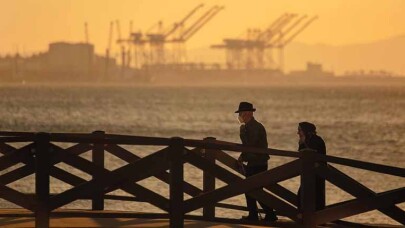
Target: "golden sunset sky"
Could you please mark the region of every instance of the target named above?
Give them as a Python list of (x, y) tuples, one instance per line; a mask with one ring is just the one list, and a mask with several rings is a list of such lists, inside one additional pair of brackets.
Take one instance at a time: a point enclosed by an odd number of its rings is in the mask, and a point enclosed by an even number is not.
[(223, 5), (227, 8), (220, 13), (187, 43), (188, 48), (205, 47), (219, 42), (226, 37), (236, 37), (242, 34), (248, 27), (264, 28), (284, 12), (288, 12), (312, 15), (318, 15), (319, 19), (298, 37), (296, 41), (312, 44), (319, 43), (338, 45), (357, 43), (365, 43), (387, 38), (405, 33), (405, 0), (399, 0), (0, 0), (0, 54), (8, 53), (17, 51), (29, 53), (46, 50), (49, 42), (60, 41), (80, 42), (84, 40), (84, 22), (88, 21), (90, 42), (95, 44), (97, 52), (103, 53), (107, 45), (109, 24), (111, 20), (120, 20), (122, 33), (127, 34), (130, 20), (134, 21), (134, 29), (140, 29), (144, 31), (160, 20), (167, 26), (183, 17), (190, 10), (200, 3), (205, 3), (207, 8), (212, 5), (217, 4)]

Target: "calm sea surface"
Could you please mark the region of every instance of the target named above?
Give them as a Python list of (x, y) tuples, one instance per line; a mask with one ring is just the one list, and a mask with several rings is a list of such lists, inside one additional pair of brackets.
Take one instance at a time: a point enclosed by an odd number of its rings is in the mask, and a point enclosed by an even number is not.
[[(319, 135), (325, 139), (328, 154), (401, 167), (405, 167), (405, 86), (339, 87), (288, 87), (228, 88), (120, 87), (60, 87), (32, 86), (26, 87), (0, 86), (0, 129), (16, 131), (81, 132), (91, 132), (95, 130), (104, 130), (108, 133), (112, 133), (167, 137), (178, 136), (186, 138), (200, 139), (209, 136), (228, 141), (239, 142), (239, 125), (234, 113), (240, 101), (250, 101), (257, 107), (256, 118), (267, 128), (269, 146), (278, 149), (297, 150), (297, 122), (308, 121), (316, 124)], [(360, 170), (335, 166), (377, 192), (405, 186), (401, 179)], [(141, 206), (137, 203), (114, 203), (107, 200), (106, 209), (115, 209), (145, 211), (158, 211), (151, 206)], [(329, 204), (353, 198), (332, 185), (327, 184), (327, 200)], [(371, 212), (351, 219), (356, 221), (394, 223), (378, 212)], [(151, 177), (139, 183), (159, 190), (163, 196), (168, 196), (167, 185)], [(201, 172), (190, 166), (186, 166), (186, 179), (201, 187)], [(32, 191), (33, 180), (31, 176), (9, 185), (23, 191)], [(61, 192), (71, 187), (52, 178), (52, 192)], [(141, 157), (159, 148), (148, 148), (134, 147), (129, 149)], [(108, 167), (112, 169), (126, 164), (113, 156), (108, 156)], [(228, 217), (240, 217), (243, 213), (218, 209), (217, 214)], [(289, 160), (272, 156), (269, 162), (270, 168), (280, 165)], [(293, 191), (297, 191), (299, 178), (281, 183)], [(244, 196), (239, 196), (225, 201), (245, 205)], [(68, 207), (90, 207), (87, 201), (77, 201)], [(67, 166), (60, 165), (74, 173), (81, 173)], [(0, 206), (11, 206), (2, 201)], [(224, 185), (218, 181), (217, 186)]]

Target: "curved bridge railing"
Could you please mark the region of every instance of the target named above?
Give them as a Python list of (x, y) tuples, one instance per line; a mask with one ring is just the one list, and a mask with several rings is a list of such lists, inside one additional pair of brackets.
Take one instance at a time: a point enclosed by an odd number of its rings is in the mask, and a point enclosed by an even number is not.
[[(312, 227), (370, 211), (377, 210), (401, 224), (405, 224), (405, 212), (396, 205), (405, 202), (405, 187), (379, 193), (373, 191), (337, 169), (333, 164), (337, 164), (405, 178), (405, 169), (349, 159), (322, 155), (310, 150), (296, 152), (271, 149), (248, 148), (238, 144), (207, 138), (203, 140), (194, 140), (179, 138), (163, 138), (106, 134), (102, 131), (96, 131), (90, 134), (11, 132), (0, 132), (0, 173), (0, 197), (28, 211), (24, 215), (3, 212), (0, 216), (34, 216), (36, 227), (49, 227), (49, 217), (54, 216), (86, 216), (90, 217), (105, 216), (118, 216), (113, 213), (88, 213), (70, 210), (58, 210), (64, 206), (79, 199), (89, 199), (92, 203), (92, 210), (100, 211), (104, 209), (104, 200), (134, 201), (147, 202), (166, 213), (153, 213), (121, 212), (119, 216), (134, 217), (169, 218), (171, 227), (183, 227), (184, 219), (198, 219), (210, 221), (230, 221), (215, 217), (216, 207), (238, 210), (248, 210), (244, 206), (228, 204), (220, 202), (229, 198), (246, 193), (276, 210), (277, 214), (287, 217), (299, 226)], [(265, 153), (274, 156), (291, 157), (291, 161), (262, 173), (246, 178), (240, 175), (237, 160), (229, 154), (233, 152)], [(354, 199), (326, 206), (323, 210), (316, 210), (315, 203), (316, 196), (314, 183), (316, 177), (320, 177), (352, 195)], [(202, 189), (186, 181), (184, 177), (184, 166), (187, 162), (203, 171)], [(137, 182), (153, 176), (169, 185), (169, 197), (164, 197), (155, 190), (144, 187)], [(302, 200), (300, 212), (297, 207), (297, 195), (278, 183), (298, 176), (301, 177)], [(24, 178), (35, 173), (35, 185), (32, 192), (23, 193), (7, 185)], [(125, 148), (125, 145), (159, 146), (163, 148), (141, 157)], [(55, 193), (50, 191), (50, 176), (62, 181), (74, 187), (60, 193)], [(112, 154), (127, 163), (113, 170), (106, 169), (105, 153)], [(59, 163), (65, 163), (91, 176), (90, 180), (58, 167)], [(132, 196), (107, 194), (118, 189)], [(202, 216), (189, 215), (188, 213), (202, 208)], [(227, 184), (216, 189), (215, 178)], [(91, 151), (91, 161), (79, 155)], [(60, 146), (62, 142), (70, 146)], [(184, 194), (189, 196), (186, 200)]]

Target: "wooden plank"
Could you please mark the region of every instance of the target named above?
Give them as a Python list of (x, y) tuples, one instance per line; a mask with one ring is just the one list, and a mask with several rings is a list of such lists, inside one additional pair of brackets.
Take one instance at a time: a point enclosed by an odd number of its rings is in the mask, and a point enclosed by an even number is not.
[[(126, 192), (130, 194), (137, 195), (142, 195), (142, 196), (145, 201), (150, 200), (148, 202), (157, 207), (163, 210), (167, 211), (168, 209), (168, 204), (167, 199), (144, 188), (134, 183), (126, 183), (124, 184), (120, 183), (116, 185), (118, 186), (104, 188), (104, 193), (120, 188)], [(90, 172), (92, 171), (91, 166), (93, 166), (93, 164), (85, 159), (78, 157), (75, 159), (80, 161), (79, 162), (75, 164), (80, 164), (79, 169), (85, 172)], [(105, 169), (99, 168), (98, 167), (98, 172), (102, 172), (103, 176), (107, 175), (110, 171)], [(86, 197), (86, 195), (81, 195), (80, 198)], [(68, 160), (66, 164), (70, 164)]]
[[(207, 170), (203, 170), (203, 191), (206, 192), (210, 192), (215, 190), (215, 176), (214, 176), (209, 172)], [(212, 204), (211, 205), (207, 205), (203, 207), (203, 217), (207, 219), (216, 217), (215, 216), (215, 206), (216, 205)], [(207, 149), (203, 149), (203, 157), (209, 162), (215, 164), (215, 155), (216, 151), (214, 150)], [(215, 137), (208, 137), (204, 139), (205, 141), (210, 142), (215, 141)]]
[[(165, 148), (159, 151), (147, 156), (134, 162), (121, 167), (113, 171), (111, 171), (96, 166), (91, 162), (85, 159), (78, 156), (72, 156), (70, 155), (66, 156), (64, 162), (69, 165), (91, 175), (95, 170), (100, 171), (98, 172), (103, 172), (103, 177), (105, 180), (107, 176), (118, 175), (112, 173), (122, 173), (121, 178), (123, 182), (124, 177), (129, 178), (133, 178), (133, 174), (132, 176), (131, 173), (127, 173), (123, 170), (129, 169), (135, 167), (135, 163), (145, 163), (147, 159), (148, 162), (155, 163), (161, 159), (162, 159), (162, 171), (167, 164), (168, 169), (168, 162), (165, 160), (163, 160), (167, 154), (168, 148)], [(141, 173), (152, 173), (148, 168)], [(138, 179), (134, 178), (133, 181), (139, 181), (143, 179)], [(66, 153), (63, 151), (58, 151), (58, 153)], [(112, 176), (110, 179), (114, 179)], [(145, 178), (150, 177), (146, 176)], [(153, 164), (153, 166), (157, 165)]]
[(170, 138), (156, 137), (141, 136), (125, 135), (111, 134), (107, 134), (106, 136), (110, 141), (111, 142), (106, 144), (123, 144), (140, 145), (144, 145), (163, 146), (169, 146), (170, 142)]
[(222, 150), (236, 152), (240, 153), (241, 152), (254, 153), (263, 154), (274, 155), (284, 157), (289, 157), (298, 158), (301, 156), (299, 152), (280, 150), (268, 148), (266, 149), (254, 147), (247, 147), (241, 144), (233, 143), (235, 144), (229, 143), (210, 142), (206, 142), (199, 140), (197, 140), (185, 139), (185, 146), (188, 147), (195, 147), (203, 149), (207, 149)]
[[(104, 144), (100, 143), (95, 143), (93, 147), (92, 154), (92, 160), (94, 165), (99, 167), (103, 169), (99, 169), (102, 170), (104, 169)], [(92, 197), (93, 195), (92, 202), (92, 209), (95, 210), (104, 210), (104, 206), (103, 189), (99, 188), (98, 188), (93, 192)], [(102, 179), (103, 177), (103, 172), (99, 172), (99, 170), (93, 170), (92, 177), (94, 179)], [(103, 139), (105, 134), (104, 131), (94, 131), (93, 134), (95, 138)]]
[(74, 136), (76, 135), (55, 134), (51, 134), (51, 141), (56, 142), (61, 142), (84, 143), (94, 143), (111, 144), (134, 145), (143, 145), (164, 146), (168, 146), (170, 141), (168, 138), (147, 137), (143, 136), (125, 136), (123, 135), (119, 137), (113, 137), (112, 135), (106, 134), (104, 139), (97, 139), (90, 135), (82, 135)]
[(33, 210), (35, 209), (35, 205), (34, 198), (26, 195), (20, 192), (6, 186), (2, 183), (0, 183), (0, 198), (2, 198), (19, 206), (32, 211)]
[(219, 150), (218, 149), (214, 155), (216, 160), (217, 160), (228, 167), (237, 172), (243, 175), (239, 170), (238, 168), (238, 164), (237, 159), (234, 158), (228, 154), (223, 151)]
[(13, 182), (23, 178), (30, 175), (34, 173), (34, 166), (32, 165), (26, 165), (4, 174), (0, 176), (0, 182), (6, 185)]
[(27, 142), (32, 141), (33, 138), (29, 136), (3, 136), (1, 137), (0, 138), (0, 143), (5, 143), (22, 142)]
[[(327, 179), (332, 183), (338, 187), (359, 199), (363, 199), (363, 198), (376, 196), (376, 193), (339, 170), (334, 167), (330, 165), (326, 167), (320, 167), (318, 171), (318, 175), (322, 176), (323, 178)], [(379, 211), (393, 219), (398, 222), (405, 225), (405, 212), (397, 206), (393, 205), (393, 206), (378, 209)]]
[[(121, 147), (117, 145), (112, 144), (108, 145), (107, 145), (105, 149), (112, 154), (125, 161), (129, 163), (131, 163), (141, 159), (140, 157)], [(195, 186), (185, 181), (183, 181), (183, 188), (185, 193), (191, 196), (195, 196), (201, 194), (202, 190)], [(164, 171), (153, 176), (160, 180), (168, 184), (169, 184), (169, 173), (166, 171)]]
[(184, 198), (183, 191), (184, 170), (183, 163), (183, 158), (185, 150), (184, 145), (184, 139), (176, 137), (171, 139), (169, 150), (170, 168), (170, 199), (169, 210), (170, 216), (169, 216), (171, 228), (180, 228), (184, 227), (184, 215), (183, 204)]
[[(169, 223), (167, 214), (159, 213), (137, 213), (113, 211), (101, 211), (75, 210), (59, 210), (51, 213), (51, 224), (55, 227), (168, 227)], [(239, 219), (221, 218), (217, 218), (207, 221), (202, 216), (194, 215), (185, 215), (185, 225), (188, 227), (243, 227), (247, 228), (260, 227), (301, 227), (288, 220), (281, 219), (273, 223), (268, 223), (260, 221), (256, 222), (246, 222)], [(9, 209), (11, 210), (0, 210), (0, 217), (3, 217), (2, 221), (2, 225), (6, 227), (34, 227), (33, 220), (31, 219), (32, 215), (26, 211)], [(404, 226), (382, 224), (375, 225), (367, 224), (361, 224), (342, 221), (339, 221), (338, 225), (332, 224), (324, 224), (328, 227), (362, 227), (399, 228)]]
[(34, 144), (30, 144), (18, 149), (17, 149), (13, 152), (0, 157), (0, 170), (3, 170), (11, 167), (21, 162), (27, 162), (32, 159), (31, 154), (30, 152), (33, 145)]
[[(128, 182), (133, 181), (135, 182), (143, 179), (163, 170), (169, 169), (168, 162), (166, 161), (167, 149), (163, 149), (163, 150), (147, 156), (140, 160), (117, 169), (113, 171), (104, 170), (104, 176), (102, 180), (92, 180), (76, 187), (68, 190), (56, 196), (51, 198), (51, 209), (55, 209), (73, 201), (82, 195), (86, 195), (91, 194), (96, 187), (106, 188), (109, 186), (114, 186)], [(79, 169), (86, 170), (90, 167), (93, 169), (97, 168), (87, 160), (76, 156), (66, 156), (65, 162)], [(110, 192), (116, 189), (108, 189)]]
[(372, 171), (385, 174), (401, 177), (405, 177), (405, 168), (402, 168), (385, 165), (378, 164), (350, 159), (337, 157), (333, 156), (327, 156), (319, 154), (317, 154), (317, 159), (325, 161), (332, 163), (339, 164), (356, 168)]
[(280, 210), (294, 221), (298, 221), (297, 215), (297, 211), (294, 207), (272, 195), (261, 190), (254, 190), (263, 186), (270, 185), (289, 178), (296, 175), (300, 166), (300, 162), (297, 160), (245, 179), (238, 176), (217, 165), (208, 162), (194, 154), (190, 153), (184, 158), (193, 165), (201, 169), (210, 170), (214, 176), (229, 184), (212, 192), (203, 194), (194, 198), (190, 199), (185, 202), (185, 213), (198, 209), (206, 204), (212, 204), (231, 197), (248, 192), (248, 194), (260, 201), (273, 208)]
[(45, 133), (38, 133), (35, 138), (35, 189), (37, 205), (35, 211), (35, 226), (38, 227), (45, 228), (49, 227), (49, 208), (50, 186), (50, 141), (49, 134)]
[[(289, 190), (278, 184), (273, 184), (275, 185), (266, 186), (265, 188), (279, 197), (293, 205), (297, 205), (297, 195)], [(243, 175), (239, 170), (237, 160), (223, 151), (217, 150), (215, 153), (215, 157), (217, 160), (233, 170)], [(298, 173), (297, 176), (299, 175)]]
[(5, 155), (8, 154), (9, 154), (16, 151), (18, 149), (5, 143), (0, 143), (0, 153)]
[(329, 221), (334, 221), (343, 218), (348, 217), (366, 212), (377, 209), (389, 207), (397, 204), (405, 202), (405, 188), (401, 188), (394, 190), (377, 194), (376, 196), (366, 197), (361, 199), (351, 200), (345, 203), (340, 203), (335, 206), (330, 206), (323, 210), (316, 212), (317, 223), (321, 224), (325, 223)]
[(315, 162), (315, 157), (316, 151), (310, 150), (301, 150), (302, 155), (300, 160), (302, 165), (301, 172), (301, 195), (302, 199), (300, 199), (302, 204), (301, 203), (302, 218), (304, 227), (316, 227), (316, 219), (315, 215), (316, 207), (316, 190), (315, 185), (316, 181)]
[(119, 158), (124, 161), (128, 163), (131, 163), (136, 161), (140, 159), (140, 157), (127, 150), (123, 148), (118, 145), (113, 144), (109, 144), (105, 146), (105, 150)]
[(81, 184), (87, 182), (86, 180), (80, 177), (74, 175), (66, 171), (55, 166), (53, 166), (50, 171), (50, 175), (55, 178), (73, 186), (76, 186)]
[[(245, 206), (236, 205), (224, 203), (215, 203), (215, 206), (219, 208), (229, 209), (243, 211), (248, 211), (248, 208)], [(264, 210), (260, 209), (258, 209), (258, 212), (263, 213), (264, 213)]]
[[(216, 202), (215, 207), (220, 208), (236, 210), (243, 211), (248, 211), (248, 208), (244, 206), (230, 204), (224, 203), (217, 203)], [(286, 216), (286, 217), (288, 216), (281, 211), (276, 211), (276, 214), (282, 216)], [(262, 214), (266, 212), (262, 209), (258, 209), (258, 212)]]
[[(62, 148), (54, 144), (51, 144), (51, 149), (56, 152), (55, 153), (52, 158), (51, 160), (51, 164), (57, 164), (63, 161), (66, 156), (70, 156), (74, 155), (78, 156), (88, 151), (92, 150), (92, 145), (88, 144), (77, 144), (65, 149)], [(60, 152), (63, 151), (63, 153)]]
[(115, 195), (104, 195), (104, 199), (110, 200), (125, 201), (143, 202), (147, 202), (147, 201), (141, 198), (133, 196), (129, 196)]
[(298, 198), (297, 195), (279, 184), (275, 184), (265, 187), (265, 189), (269, 190), (269, 191), (286, 201), (295, 206), (297, 206), (297, 202)]
[(35, 133), (31, 132), (25, 132), (9, 131), (0, 131), (0, 136), (25, 136), (32, 137), (32, 139), (35, 135)]
[[(130, 196), (116, 195), (110, 195), (106, 194), (108, 195), (104, 195), (104, 199), (110, 200), (125, 201), (143, 202), (148, 202), (143, 199), (138, 198), (134, 196)], [(88, 200), (92, 198), (91, 196), (85, 197), (87, 196), (84, 196), (79, 199), (81, 199)], [(31, 197), (35, 197), (35, 194), (33, 193), (29, 193), (31, 194), (24, 194)], [(58, 194), (52, 193), (51, 192), (50, 196), (55, 196)], [(0, 207), (0, 211), (2, 210)]]
[[(14, 170), (10, 172), (6, 173), (1, 176), (0, 177), (0, 182), (6, 185), (30, 175), (34, 173), (34, 163), (33, 159), (28, 159), (30, 160), (24, 161), (21, 162), (27, 165), (25, 165)], [(88, 144), (78, 144), (73, 146), (66, 149), (64, 150), (68, 153), (76, 154), (78, 155), (87, 151), (91, 148)], [(51, 158), (52, 162), (50, 163), (54, 164), (58, 164), (60, 161), (61, 163), (61, 158), (56, 155)], [(56, 150), (63, 149), (54, 145), (51, 145), (53, 149), (58, 149)], [(51, 169), (51, 176), (52, 174), (52, 170), (56, 169), (60, 169), (54, 166)], [(11, 150), (7, 150), (7, 152), (3, 151), (7, 154), (8, 154), (12, 152)], [(62, 171), (66, 173), (67, 172), (62, 170)], [(67, 183), (72, 184), (72, 183), (67, 182)]]
[(169, 211), (169, 200), (162, 196), (140, 185), (133, 183), (124, 183), (120, 188), (126, 192), (135, 196), (139, 199), (140, 199), (144, 202), (147, 202), (156, 207), (164, 211)]

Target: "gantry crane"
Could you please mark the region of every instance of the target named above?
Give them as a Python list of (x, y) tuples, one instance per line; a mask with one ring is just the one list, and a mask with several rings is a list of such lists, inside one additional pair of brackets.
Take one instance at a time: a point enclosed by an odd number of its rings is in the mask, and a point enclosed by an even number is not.
[(196, 10), (198, 10), (204, 6), (204, 4), (200, 4), (193, 9), (182, 19), (178, 22), (174, 23), (172, 27), (166, 32), (164, 33), (164, 37), (167, 37), (171, 35), (178, 30), (181, 30), (183, 27), (186, 21), (193, 15), (198, 11)]
[(272, 48), (276, 48), (279, 49), (279, 67), (281, 71), (284, 71), (284, 48), (295, 38), (301, 33), (311, 24), (319, 17), (317, 16), (312, 17), (308, 20), (291, 35), (288, 36), (289, 33), (298, 26), (301, 22), (307, 18), (307, 16), (305, 16), (296, 21), (299, 23), (294, 23), (294, 25), (289, 30), (279, 37), (279, 39), (275, 40), (271, 43), (268, 45), (272, 47)]
[(246, 38), (230, 39), (224, 39), (223, 44), (210, 46), (213, 48), (224, 48), (226, 51), (226, 63), (228, 68), (237, 69), (252, 69), (273, 68), (275, 62), (274, 61), (272, 55), (272, 50), (275, 48), (279, 49), (280, 53), (278, 64), (278, 68), (282, 71), (284, 66), (284, 59), (283, 50), (286, 45), (291, 42), (294, 38), (314, 21), (313, 18), (307, 21), (302, 27), (298, 29), (298, 32), (293, 33), (293, 30), (297, 28), (308, 17), (305, 15), (300, 17), (296, 14), (285, 13), (279, 17), (273, 22), (263, 31), (255, 29), (248, 30)]
[(180, 63), (184, 61), (185, 61), (186, 57), (185, 47), (185, 43), (194, 35), (205, 25), (217, 15), (220, 11), (224, 9), (224, 8), (225, 7), (216, 5), (212, 7), (196, 20), (187, 28), (180, 32), (178, 36), (171, 39), (169, 42), (172, 42), (176, 48), (175, 62)]
[(298, 14), (290, 14), (286, 13), (279, 18), (261, 34), (260, 33), (259, 40), (267, 43), (269, 42), (277, 36), (279, 36), (281, 32), (297, 15)]
[(167, 43), (179, 46), (183, 44), (194, 35), (218, 13), (224, 7), (215, 6), (211, 8), (193, 22), (191, 26), (185, 27), (186, 23), (202, 8), (204, 7), (204, 4), (199, 4), (191, 10), (182, 18), (178, 21), (174, 23), (169, 28), (164, 28), (162, 21), (159, 21), (150, 28), (148, 29), (146, 33), (138, 32), (132, 32), (132, 24), (130, 24), (130, 35), (128, 39), (122, 39), (119, 22), (116, 22), (116, 26), (118, 37), (117, 42), (121, 47), (121, 61), (123, 65), (128, 65), (128, 62), (132, 59), (129, 54), (125, 50), (125, 45), (129, 44), (134, 53), (133, 60), (135, 68), (140, 68), (146, 65), (151, 65), (158, 66), (167, 63), (167, 62), (178, 63), (182, 60), (181, 56), (184, 56), (182, 49), (178, 48), (169, 55), (166, 52), (165, 47)]
[(88, 27), (88, 23), (86, 22), (84, 23), (85, 35), (85, 43), (88, 44), (89, 44), (89, 38)]
[(261, 69), (274, 65), (274, 62), (271, 49), (266, 48), (266, 44), (276, 36), (277, 36), (282, 29), (289, 24), (292, 19), (297, 16), (294, 14), (289, 14), (285, 13), (270, 24), (267, 29), (263, 31), (257, 30), (247, 38), (245, 46), (242, 53), (244, 54), (244, 60), (243, 67), (248, 68), (257, 68)]
[[(157, 65), (162, 64), (166, 62), (167, 58), (165, 51), (165, 44), (169, 42), (169, 38), (175, 34), (178, 31), (182, 32), (184, 25), (196, 12), (204, 6), (203, 4), (200, 4), (195, 7), (184, 17), (180, 21), (176, 22), (169, 28), (164, 31), (162, 22), (158, 22), (157, 27), (158, 31), (154, 33), (146, 33), (147, 38), (147, 42), (149, 45), (149, 53), (148, 55), (150, 60), (149, 63), (153, 65)], [(176, 54), (173, 55), (169, 61), (172, 60), (176, 61)], [(154, 29), (156, 26), (153, 26), (150, 30)]]
[(118, 20), (115, 21), (117, 36), (117, 42), (120, 46), (121, 62), (121, 78), (122, 76), (123, 78), (126, 65), (126, 47), (125, 49), (126, 40), (122, 39), (121, 32), (120, 21)]
[(199, 18), (187, 29), (183, 32), (177, 37), (172, 40), (172, 42), (185, 42), (188, 40), (206, 24), (216, 15), (222, 10), (225, 8), (222, 5), (221, 7), (216, 5), (212, 7), (207, 11)]
[[(236, 69), (265, 68), (267, 64), (264, 57), (268, 42), (276, 36), (296, 15), (297, 14), (289, 14), (285, 13), (274, 21), (267, 29), (263, 31), (256, 30), (248, 30), (246, 38), (228, 38), (223, 40), (223, 44), (217, 45), (212, 45), (211, 48), (224, 48), (226, 51), (226, 64), (228, 68)], [(269, 57), (270, 61), (272, 61), (272, 57)]]
[(110, 57), (112, 45), (113, 33), (113, 25), (114, 25), (113, 21), (111, 21), (109, 27), (108, 37), (106, 51), (105, 67), (105, 71), (104, 78), (109, 78), (110, 66)]

